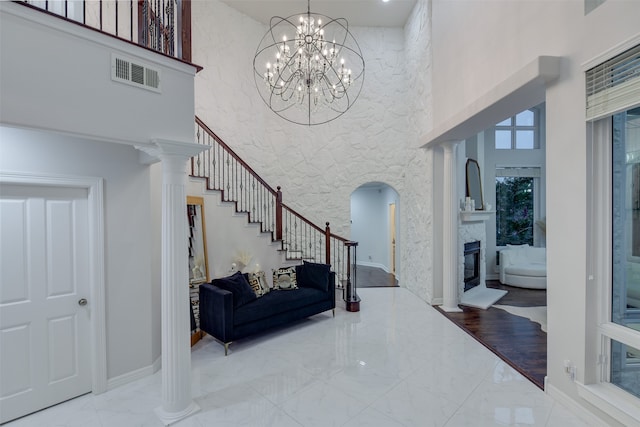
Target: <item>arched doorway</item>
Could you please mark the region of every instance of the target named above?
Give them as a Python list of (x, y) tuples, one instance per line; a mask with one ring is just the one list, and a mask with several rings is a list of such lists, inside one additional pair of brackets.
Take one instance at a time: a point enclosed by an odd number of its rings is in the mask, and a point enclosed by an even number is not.
[[(373, 268), (387, 274), (379, 276), (383, 278), (380, 286), (395, 286), (397, 277), (400, 270), (400, 264), (399, 201), (399, 196), (396, 190), (387, 184), (380, 182), (369, 182), (358, 187), (351, 195), (351, 240), (359, 242), (357, 265), (362, 268), (359, 272), (368, 271)], [(367, 285), (359, 280), (359, 285)], [(359, 279), (365, 277), (361, 273)]]

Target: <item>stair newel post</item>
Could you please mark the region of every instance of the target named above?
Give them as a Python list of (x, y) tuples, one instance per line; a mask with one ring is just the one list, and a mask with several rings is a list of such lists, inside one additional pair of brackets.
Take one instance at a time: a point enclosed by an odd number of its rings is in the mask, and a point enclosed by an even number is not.
[[(360, 309), (360, 299), (357, 294), (357, 250), (358, 242), (348, 241), (344, 243), (347, 250), (347, 280), (345, 292), (342, 294), (346, 304), (346, 310), (350, 312), (358, 312)], [(353, 251), (353, 261), (351, 261), (352, 253)]]
[(275, 240), (282, 240), (283, 233), (282, 222), (282, 200), (283, 200), (281, 188), (282, 187), (278, 186), (276, 196), (276, 213), (275, 211), (276, 227)]
[(331, 241), (330, 222), (326, 222), (325, 235), (325, 262), (327, 265), (331, 265), (331, 249), (330, 245)]

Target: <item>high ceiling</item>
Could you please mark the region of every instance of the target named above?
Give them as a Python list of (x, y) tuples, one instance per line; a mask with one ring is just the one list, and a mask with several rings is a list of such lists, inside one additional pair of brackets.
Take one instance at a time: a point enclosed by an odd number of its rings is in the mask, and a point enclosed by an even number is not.
[[(412, 10), (416, 0), (390, 0), (386, 2), (379, 0), (313, 0), (311, 4), (311, 12), (325, 15), (334, 18), (346, 18), (350, 26), (402, 27), (406, 22)], [(303, 0), (222, 0), (222, 2), (262, 23), (268, 24), (272, 16), (278, 16), (285, 17), (307, 11), (307, 1)]]

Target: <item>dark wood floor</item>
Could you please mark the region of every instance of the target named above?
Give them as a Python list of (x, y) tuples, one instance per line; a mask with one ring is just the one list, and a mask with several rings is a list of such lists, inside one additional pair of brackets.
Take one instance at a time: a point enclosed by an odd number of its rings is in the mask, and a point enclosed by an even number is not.
[(394, 275), (386, 272), (380, 268), (358, 265), (356, 273), (357, 286), (358, 288), (379, 287), (398, 287), (398, 282)]
[[(541, 330), (540, 325), (523, 317), (513, 315), (503, 310), (492, 307), (486, 310), (461, 306), (462, 312), (455, 313), (445, 312), (437, 307), (440, 312), (484, 345), (511, 366), (543, 390), (547, 364), (546, 358), (547, 352), (547, 334)], [(487, 287), (503, 289), (509, 292), (496, 304), (520, 306), (546, 306), (546, 290), (535, 290), (506, 286), (497, 281), (487, 281)]]

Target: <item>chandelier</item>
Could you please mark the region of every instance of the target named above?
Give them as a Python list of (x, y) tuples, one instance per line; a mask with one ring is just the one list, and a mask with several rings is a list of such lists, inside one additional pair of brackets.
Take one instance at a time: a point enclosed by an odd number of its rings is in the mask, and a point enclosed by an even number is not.
[(339, 117), (349, 109), (359, 96), (364, 80), (364, 61), (358, 43), (349, 31), (347, 19), (341, 18), (335, 19), (319, 14), (311, 15), (309, 0), (306, 14), (297, 14), (284, 18), (276, 16), (271, 18), (269, 30), (265, 34), (258, 47), (253, 62), (255, 83), (259, 93), (269, 108), (282, 118), (291, 122), (310, 126), (326, 123)]

